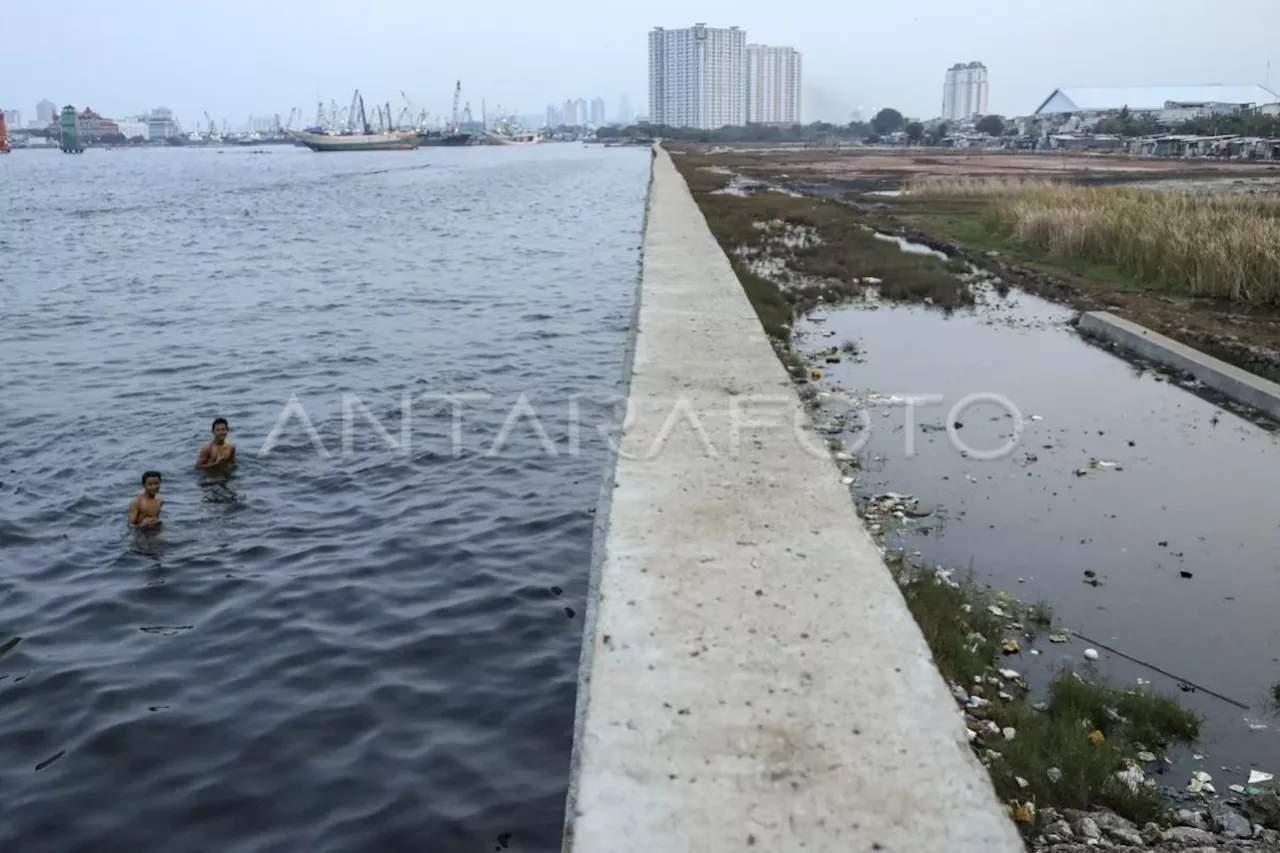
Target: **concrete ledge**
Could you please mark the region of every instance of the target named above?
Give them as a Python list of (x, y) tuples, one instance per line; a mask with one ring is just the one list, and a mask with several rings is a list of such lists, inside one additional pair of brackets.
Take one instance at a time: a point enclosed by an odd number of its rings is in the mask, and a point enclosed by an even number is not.
[(861, 851), (1011, 853), (1025, 849), (967, 742), (961, 716), (874, 542), (863, 528), (831, 457), (805, 448), (821, 446), (731, 267), (667, 154), (657, 150), (650, 192), (627, 418), (589, 601), (564, 849), (573, 853), (715, 853), (756, 849), (764, 853)]
[(1100, 338), (1151, 361), (1185, 371), (1209, 387), (1240, 403), (1251, 406), (1280, 420), (1280, 385), (1213, 357), (1135, 323), (1106, 312), (1088, 312), (1081, 316), (1077, 329), (1082, 333)]

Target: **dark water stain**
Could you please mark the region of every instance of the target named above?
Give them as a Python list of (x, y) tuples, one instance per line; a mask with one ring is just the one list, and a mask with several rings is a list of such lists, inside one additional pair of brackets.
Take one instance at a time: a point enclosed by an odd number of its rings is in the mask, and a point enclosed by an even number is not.
[[(0, 412), (0, 468), (15, 491), (0, 520), (0, 622), (9, 640), (0, 659), (0, 850), (469, 851), (488, 849), (502, 832), (518, 850), (557, 850), (563, 823), (581, 626), (563, 607), (582, 608), (591, 548), (592, 516), (608, 447), (596, 426), (612, 423), (634, 293), (649, 153), (548, 146), (326, 157), (287, 148), (262, 157), (183, 150), (92, 152), (81, 158), (27, 155), (5, 164), (6, 203), (26, 214), (6, 227), (0, 358), (11, 376)], [(144, 469), (163, 471), (164, 528), (136, 538), (125, 530), (125, 511)], [(214, 415), (229, 418), (240, 464), (232, 477), (206, 477), (192, 467)], [(522, 394), (551, 447), (527, 417), (502, 428)], [(572, 395), (580, 395), (576, 443), (569, 442)], [(557, 588), (564, 598), (519, 592)]]
[[(1280, 442), (1275, 434), (1158, 372), (1141, 369), (1081, 340), (1069, 324), (1069, 311), (1016, 291), (1007, 300), (987, 291), (978, 310), (947, 314), (922, 307), (864, 305), (824, 311), (801, 324), (800, 348), (815, 351), (851, 339), (859, 342), (866, 361), (824, 365), (824, 388), (842, 387), (867, 408), (869, 429), (845, 435), (850, 442), (862, 441), (867, 467), (855, 487), (860, 493), (903, 492), (942, 507), (938, 515), (908, 522), (895, 544), (917, 552), (926, 563), (973, 569), (978, 579), (1032, 602), (1046, 600), (1066, 627), (1249, 706), (1247, 711), (1203, 693), (1179, 693), (1178, 682), (1105, 651), (1094, 666), (1121, 684), (1145, 679), (1205, 714), (1210, 722), (1200, 751), (1210, 756), (1197, 766), (1226, 777), (1219, 767), (1280, 766), (1280, 720), (1270, 715), (1261, 694), (1280, 676), (1280, 639), (1275, 614), (1280, 606), (1280, 517), (1276, 513), (1276, 483), (1280, 481)], [(1083, 641), (1064, 645), (1041, 643), (1042, 655), (1017, 666), (1047, 672), (1066, 662), (1082, 663)], [(887, 396), (939, 395), (941, 402), (916, 407), (911, 430), (903, 407), (885, 404)], [(955, 412), (953, 406), (973, 394), (999, 395), (1020, 410), (1019, 428), (1004, 405), (985, 401)], [(989, 462), (978, 457), (1005, 445), (1020, 429), (1015, 450)], [(948, 420), (964, 424), (949, 434)]]

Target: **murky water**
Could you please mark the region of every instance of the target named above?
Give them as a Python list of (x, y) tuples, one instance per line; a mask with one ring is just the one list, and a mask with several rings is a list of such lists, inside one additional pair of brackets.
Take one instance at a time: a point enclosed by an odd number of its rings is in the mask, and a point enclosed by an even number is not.
[[(1277, 436), (1185, 389), (1083, 342), (1067, 325), (1068, 311), (1016, 291), (1006, 300), (987, 292), (977, 310), (947, 316), (933, 308), (865, 305), (821, 312), (799, 326), (802, 349), (816, 351), (850, 339), (859, 342), (865, 361), (824, 365), (824, 388), (842, 387), (859, 395), (940, 395), (939, 403), (914, 408), (915, 425), (908, 430), (904, 407), (871, 409), (864, 452), (871, 461), (856, 487), (864, 493), (895, 491), (942, 506), (937, 516), (912, 522), (898, 544), (922, 552), (925, 561), (973, 569), (979, 579), (1031, 602), (1046, 600), (1063, 624), (1095, 640), (1249, 706), (1246, 710), (1199, 692), (1180, 694), (1177, 681), (1103, 651), (1099, 669), (1121, 683), (1143, 678), (1179, 696), (1210, 718), (1202, 749), (1209, 757), (1188, 767), (1209, 769), (1222, 792), (1231, 782), (1243, 782), (1251, 762), (1268, 771), (1280, 769), (1280, 720), (1268, 714), (1266, 694), (1280, 672), (1280, 528), (1275, 485), (1280, 482), (1280, 446)], [(1016, 434), (1015, 419), (1002, 402), (980, 402), (953, 415), (966, 457), (945, 430), (951, 408), (971, 394), (997, 395), (1019, 409), (1022, 429), (1016, 448), (999, 459), (979, 461), (984, 452), (998, 450)], [(1020, 661), (1018, 668), (1052, 669), (1066, 656), (1080, 664), (1086, 643), (1042, 644), (1043, 656)], [(1095, 571), (1102, 585), (1087, 585), (1084, 570)], [(1169, 783), (1186, 783), (1178, 767)]]
[[(5, 369), (0, 428), (0, 843), (2, 851), (414, 851), (558, 850), (593, 520), (607, 449), (595, 427), (617, 416), (599, 397), (619, 382), (633, 306), (649, 151), (553, 146), (317, 155), (299, 149), (21, 152), (0, 161), (0, 361)], [(164, 531), (137, 538), (125, 529), (125, 510), (146, 468), (164, 472)], [(201, 477), (191, 467), (217, 415), (229, 417), (242, 461), (230, 480)], [(464, 394), (457, 417), (439, 395)], [(292, 397), (298, 404), (262, 456)]]

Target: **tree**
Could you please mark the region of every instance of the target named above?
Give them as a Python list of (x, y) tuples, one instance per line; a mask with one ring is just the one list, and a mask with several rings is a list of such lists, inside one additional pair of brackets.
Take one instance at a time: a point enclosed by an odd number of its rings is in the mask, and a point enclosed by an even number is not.
[(905, 128), (908, 140), (913, 143), (918, 143), (922, 141), (924, 137), (924, 125), (920, 122), (916, 121), (907, 124)]
[(983, 117), (976, 125), (976, 131), (995, 137), (1004, 135), (1005, 124), (1003, 118), (998, 115), (989, 115)]
[(871, 125), (875, 133), (882, 136), (903, 130), (906, 123), (902, 113), (892, 108), (885, 108), (880, 110), (872, 120)]
[(605, 126), (597, 128), (595, 134), (597, 139), (604, 139), (615, 138), (619, 136), (621, 132), (621, 129), (615, 126)]

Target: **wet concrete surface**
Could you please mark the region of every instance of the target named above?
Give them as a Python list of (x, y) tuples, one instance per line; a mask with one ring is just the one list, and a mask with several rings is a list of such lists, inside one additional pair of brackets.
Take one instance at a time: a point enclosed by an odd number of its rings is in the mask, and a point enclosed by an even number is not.
[[(1280, 436), (1178, 383), (1082, 341), (1070, 325), (1071, 311), (1015, 290), (1005, 299), (984, 288), (977, 308), (949, 314), (922, 306), (892, 306), (873, 301), (819, 311), (797, 324), (796, 349), (807, 354), (856, 340), (861, 355), (822, 365), (823, 410), (815, 416), (820, 424), (837, 420), (842, 389), (862, 403), (866, 426), (842, 433), (865, 461), (853, 490), (863, 497), (888, 491), (911, 494), (940, 508), (934, 517), (906, 521), (886, 544), (918, 552), (924, 563), (971, 569), (978, 580), (1027, 600), (1051, 604), (1057, 623), (1177, 677), (1173, 679), (1097, 646), (1101, 658), (1090, 664), (1082, 653), (1093, 644), (1075, 638), (1066, 645), (1037, 641), (1038, 657), (1025, 651), (1007, 662), (1041, 685), (1065, 661), (1092, 668), (1118, 685), (1142, 680), (1181, 699), (1208, 719), (1197, 750), (1177, 752), (1161, 783), (1184, 789), (1191, 770), (1210, 771), (1220, 792), (1247, 777), (1250, 765), (1275, 773), (1280, 766), (1280, 722), (1267, 695), (1280, 673)], [(1018, 430), (1003, 406), (986, 401), (957, 414), (953, 434), (973, 451), (964, 456), (946, 430), (949, 410), (962, 398), (974, 393), (1000, 395), (1020, 410), (1021, 433), (1014, 451), (988, 462), (975, 458), (1006, 444)], [(886, 396), (941, 395), (940, 403), (915, 408), (909, 453), (906, 409), (884, 403)], [(1205, 688), (1245, 706), (1210, 696)]]

